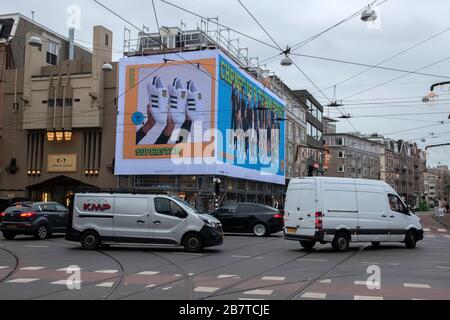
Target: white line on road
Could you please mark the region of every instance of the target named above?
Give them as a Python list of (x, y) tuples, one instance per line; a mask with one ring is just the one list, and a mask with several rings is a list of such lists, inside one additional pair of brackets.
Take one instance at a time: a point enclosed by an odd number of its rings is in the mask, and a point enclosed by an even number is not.
[(369, 285), (377, 287), (380, 287), (380, 283), (368, 281), (355, 281), (354, 284), (357, 285), (361, 286), (365, 286), (369, 287)]
[(325, 279), (320, 281), (319, 282), (319, 283), (328, 284), (332, 283), (332, 280), (330, 279)]
[(278, 277), (264, 276), (266, 277), (262, 277), (261, 280), (266, 281), (285, 281), (286, 279), (286, 277)]
[(24, 284), (34, 282), (40, 280), (40, 279), (21, 278), (16, 278), (18, 279), (15, 279), (7, 281), (7, 283), (22, 283)]
[(450, 269), (450, 267), (444, 266), (438, 266), (435, 268), (442, 269)]
[(437, 228), (438, 232), (444, 232), (444, 233), (448, 231), (446, 229), (438, 228), (438, 230)]
[(244, 292), (245, 295), (264, 295), (268, 296), (273, 294), (272, 293), (275, 291), (271, 290), (252, 290)]
[[(64, 268), (58, 269), (55, 271), (60, 272), (70, 272), (68, 271), (72, 272), (76, 269), (74, 268), (69, 268), (68, 267)], [(78, 271), (79, 269), (80, 271), (84, 269), (80, 268), (77, 268), (76, 270)]]
[(409, 288), (419, 288), (430, 289), (431, 287), (430, 285), (426, 284), (417, 284), (407, 283), (403, 283), (404, 287)]
[(151, 284), (145, 287), (148, 288), (153, 288), (157, 286), (155, 284)]
[(318, 262), (328, 262), (328, 260), (326, 259), (307, 259), (301, 258), (297, 260), (299, 261), (303, 261)]
[(230, 257), (237, 258), (243, 258), (248, 259), (252, 257), (250, 256), (243, 256), (237, 255), (233, 255)]
[(429, 232), (432, 230), (429, 228), (424, 228), (423, 231), (425, 232)]
[(217, 278), (219, 279), (223, 279), (234, 278), (238, 277), (238, 275), (234, 275), (222, 274), (223, 275), (219, 275)]
[(58, 280), (60, 281), (51, 282), (52, 285), (64, 285), (69, 286), (69, 285), (71, 286), (76, 284), (80, 284), (82, 281), (65, 280)]
[(425, 235), (426, 238), (436, 238), (436, 236), (434, 235)]
[(327, 295), (328, 294), (320, 293), (307, 292), (301, 296), (302, 298), (311, 299), (326, 299)]
[(94, 272), (97, 273), (110, 274), (114, 274), (120, 272), (117, 270), (98, 270)]
[(384, 300), (384, 298), (379, 296), (354, 296), (354, 300)]
[(144, 271), (137, 274), (140, 275), (149, 275), (147, 276), (157, 275), (161, 273), (157, 271)]
[(25, 247), (30, 248), (49, 248), (49, 246), (44, 246), (32, 245), (28, 245)]
[(213, 287), (198, 287), (194, 289), (194, 292), (205, 293), (212, 293), (217, 291), (221, 288)]
[(164, 287), (166, 288), (163, 288), (160, 290), (167, 291), (173, 288), (174, 287)]
[(115, 282), (104, 282), (106, 283), (102, 283), (95, 286), (98, 287), (102, 287), (109, 288), (113, 287), (114, 283)]
[(11, 268), (10, 267), (6, 266), (0, 266), (0, 270), (7, 269)]
[(366, 264), (371, 265), (378, 265), (381, 263), (377, 262), (360, 262), (360, 264), (361, 264), (368, 265)]
[(20, 270), (25, 271), (36, 271), (45, 269), (47, 267), (23, 267), (25, 268), (20, 268)]

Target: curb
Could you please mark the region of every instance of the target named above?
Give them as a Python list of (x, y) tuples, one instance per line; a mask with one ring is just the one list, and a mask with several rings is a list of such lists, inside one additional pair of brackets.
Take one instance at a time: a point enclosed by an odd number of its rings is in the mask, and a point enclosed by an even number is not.
[(432, 216), (433, 219), (447, 228), (450, 228), (448, 224), (447, 226), (447, 224), (443, 222), (439, 219), (434, 216)]

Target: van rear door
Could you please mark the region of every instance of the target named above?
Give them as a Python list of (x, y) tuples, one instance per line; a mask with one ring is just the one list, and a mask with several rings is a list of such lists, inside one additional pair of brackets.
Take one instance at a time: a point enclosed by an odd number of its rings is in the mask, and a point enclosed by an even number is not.
[(315, 214), (317, 210), (316, 179), (301, 179), (290, 184), (287, 193), (285, 209), (285, 231), (287, 235), (292, 235), (312, 237), (315, 236), (316, 229), (315, 228)]

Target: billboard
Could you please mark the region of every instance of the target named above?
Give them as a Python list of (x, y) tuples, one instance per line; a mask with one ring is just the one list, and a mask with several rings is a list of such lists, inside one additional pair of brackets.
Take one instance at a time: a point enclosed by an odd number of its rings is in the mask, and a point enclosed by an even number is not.
[(115, 171), (117, 175), (221, 175), (280, 184), (285, 184), (284, 151), (284, 132), (285, 102), (244, 71), (230, 59), (218, 50), (210, 50), (127, 58), (120, 60), (119, 75), (119, 90), (116, 151), (116, 166)]

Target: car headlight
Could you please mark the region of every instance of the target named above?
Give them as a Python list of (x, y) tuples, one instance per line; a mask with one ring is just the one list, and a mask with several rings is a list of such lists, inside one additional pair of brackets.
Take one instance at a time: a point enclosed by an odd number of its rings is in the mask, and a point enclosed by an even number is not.
[(216, 227), (220, 226), (220, 223), (217, 223), (210, 220), (206, 218), (201, 218), (204, 223), (205, 221), (206, 226), (213, 228), (218, 228)]

